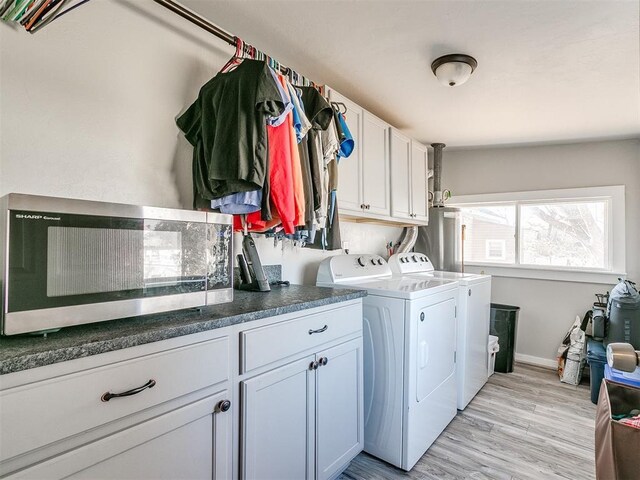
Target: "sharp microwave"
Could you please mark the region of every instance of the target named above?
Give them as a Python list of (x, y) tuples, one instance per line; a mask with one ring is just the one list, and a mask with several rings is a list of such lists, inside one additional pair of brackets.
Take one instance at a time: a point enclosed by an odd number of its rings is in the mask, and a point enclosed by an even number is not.
[(18, 194), (10, 194), (0, 199), (0, 216), (1, 330), (3, 335), (48, 331), (68, 326), (233, 301), (232, 216), (217, 213), (138, 206)]

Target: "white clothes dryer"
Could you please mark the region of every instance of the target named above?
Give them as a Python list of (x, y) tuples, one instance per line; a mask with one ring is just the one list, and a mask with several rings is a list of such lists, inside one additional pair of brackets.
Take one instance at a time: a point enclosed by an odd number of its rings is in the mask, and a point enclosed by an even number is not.
[(485, 384), (488, 378), (487, 360), (488, 354), (487, 350), (489, 332), (491, 293), (491, 276), (456, 272), (435, 271), (431, 262), (426, 255), (418, 253), (404, 253), (392, 255), (389, 260), (389, 265), (394, 275), (400, 275), (404, 278), (441, 279), (457, 280), (459, 284), (458, 313), (457, 319), (458, 325), (456, 373), (457, 381), (457, 408), (462, 411)]
[(378, 255), (339, 255), (323, 260), (317, 273), (317, 285), (368, 290), (368, 294), (363, 300), (364, 332), (364, 404), (365, 426), (364, 451), (404, 470), (410, 470), (456, 415), (456, 387), (455, 370), (457, 281), (429, 278), (394, 277), (386, 261)]

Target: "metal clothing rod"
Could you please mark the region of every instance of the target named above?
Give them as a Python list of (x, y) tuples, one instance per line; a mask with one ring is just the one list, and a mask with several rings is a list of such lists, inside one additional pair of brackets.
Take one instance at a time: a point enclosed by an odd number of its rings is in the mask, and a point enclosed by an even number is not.
[(166, 8), (203, 29), (230, 44), (235, 46), (236, 42), (234, 36), (212, 23), (200, 16), (192, 12), (173, 0), (152, 0), (156, 3)]
[[(221, 39), (231, 45), (236, 46), (238, 38), (199, 15), (191, 11), (174, 0), (152, 0), (156, 3), (166, 8), (181, 17), (189, 21), (197, 26)], [(290, 77), (292, 82), (296, 79), (296, 81), (301, 81), (303, 85), (316, 85), (309, 81), (306, 77), (281, 64), (262, 52), (247, 44), (243, 44), (249, 49), (244, 52), (251, 52), (252, 58), (266, 59), (274, 69), (279, 69), (280, 72)]]

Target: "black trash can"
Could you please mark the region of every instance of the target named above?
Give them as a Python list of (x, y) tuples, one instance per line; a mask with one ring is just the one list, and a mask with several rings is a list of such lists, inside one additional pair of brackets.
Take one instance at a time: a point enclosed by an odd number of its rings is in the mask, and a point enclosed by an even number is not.
[(587, 362), (590, 367), (589, 373), (590, 375), (590, 390), (592, 403), (597, 404), (599, 396), (599, 392), (604, 376), (604, 369), (607, 362), (606, 355), (606, 349), (604, 346), (602, 341), (598, 341), (591, 338), (587, 339)]
[(495, 372), (508, 373), (513, 371), (514, 360), (517, 332), (517, 325), (518, 313), (521, 307), (509, 305), (497, 304), (492, 303), (490, 317), (490, 334), (498, 337), (500, 349), (496, 357), (495, 366)]

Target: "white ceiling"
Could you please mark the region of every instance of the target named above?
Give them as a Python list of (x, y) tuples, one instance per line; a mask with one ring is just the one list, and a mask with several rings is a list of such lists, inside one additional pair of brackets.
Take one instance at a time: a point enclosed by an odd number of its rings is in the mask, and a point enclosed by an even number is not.
[[(392, 124), (425, 142), (441, 142), (457, 147), (509, 144), (523, 144), (640, 137), (640, 9), (638, 0), (567, 1), (563, 0), (387, 1), (253, 0), (245, 1), (183, 0), (184, 4), (233, 34), (237, 35), (318, 83), (326, 83)], [(430, 70), (431, 60), (448, 53), (467, 53), (478, 59), (478, 68), (466, 84), (452, 89), (440, 85)]]

